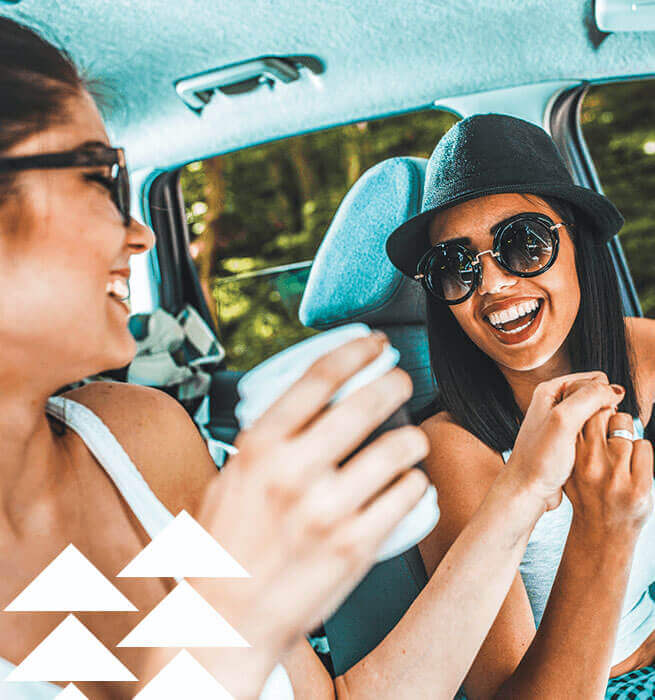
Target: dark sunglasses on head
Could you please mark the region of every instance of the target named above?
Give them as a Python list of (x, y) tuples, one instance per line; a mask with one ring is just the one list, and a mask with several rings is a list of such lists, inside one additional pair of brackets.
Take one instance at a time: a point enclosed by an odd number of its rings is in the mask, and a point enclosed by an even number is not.
[(4, 158), (0, 158), (0, 174), (33, 169), (100, 167), (110, 167), (109, 177), (98, 173), (88, 173), (84, 176), (90, 180), (96, 181), (105, 186), (110, 192), (112, 199), (122, 216), (125, 226), (129, 225), (131, 220), (130, 211), (130, 191), (129, 178), (126, 167), (123, 148), (113, 148), (101, 143), (89, 143), (72, 150), (53, 153)]
[(555, 262), (559, 245), (558, 228), (570, 224), (554, 222), (545, 214), (528, 212), (515, 215), (495, 225), (491, 231), (493, 237), (493, 248), (477, 253), (455, 240), (437, 244), (427, 251), (418, 262), (415, 276), (432, 295), (450, 305), (468, 300), (482, 280), (481, 256), (490, 253), (504, 270), (520, 277), (532, 277), (546, 272)]

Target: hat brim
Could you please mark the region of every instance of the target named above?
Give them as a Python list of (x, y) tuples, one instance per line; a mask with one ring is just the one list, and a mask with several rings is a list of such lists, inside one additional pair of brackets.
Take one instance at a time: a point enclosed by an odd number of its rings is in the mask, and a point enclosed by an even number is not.
[(512, 193), (542, 195), (557, 197), (571, 204), (579, 210), (588, 218), (597, 242), (602, 243), (607, 241), (620, 230), (624, 222), (622, 215), (609, 199), (585, 187), (560, 182), (552, 183), (513, 184), (503, 185), (464, 192), (438, 206), (425, 211), (413, 217), (393, 231), (386, 242), (386, 248), (389, 259), (404, 275), (414, 278), (418, 261), (431, 246), (428, 235), (429, 224), (436, 213), (473, 199), (494, 194)]

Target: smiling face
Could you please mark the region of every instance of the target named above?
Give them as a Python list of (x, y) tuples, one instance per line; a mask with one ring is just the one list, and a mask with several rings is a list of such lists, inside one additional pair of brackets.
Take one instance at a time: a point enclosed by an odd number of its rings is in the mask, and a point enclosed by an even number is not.
[[(580, 303), (580, 290), (576, 271), (574, 244), (565, 226), (559, 229), (560, 244), (557, 259), (550, 269), (535, 277), (521, 278), (503, 269), (490, 254), (484, 254), (480, 259), (482, 282), (468, 300), (449, 307), (459, 324), (471, 340), (503, 369), (520, 371), (557, 369), (558, 374), (568, 365), (565, 342), (577, 315)], [(510, 193), (481, 197), (458, 205), (437, 214), (431, 224), (429, 235), (432, 245), (465, 236), (471, 240), (465, 245), (476, 252), (490, 250), (493, 245), (492, 226), (516, 214), (527, 212), (541, 212), (557, 223), (563, 220), (540, 197)]]
[[(130, 256), (148, 250), (155, 243), (152, 231), (133, 220), (127, 228), (106, 187), (88, 175), (109, 175), (109, 167), (46, 169), (20, 171), (0, 207), (0, 333), (3, 349), (3, 369), (34, 377), (41, 371), (50, 381), (64, 384), (104, 370), (125, 366), (135, 354), (135, 343), (127, 327), (129, 308), (118, 298), (126, 295)], [(110, 145), (101, 117), (91, 97), (85, 92), (68, 101), (58, 123), (31, 136), (3, 155), (18, 156), (71, 150), (90, 140)]]

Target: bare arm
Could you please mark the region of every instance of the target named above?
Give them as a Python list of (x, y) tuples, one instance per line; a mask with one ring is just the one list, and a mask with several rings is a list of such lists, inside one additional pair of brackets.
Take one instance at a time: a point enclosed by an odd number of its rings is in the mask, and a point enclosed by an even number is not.
[[(520, 576), (512, 582), (533, 525), (548, 505), (553, 508), (559, 501), (556, 479), (561, 484), (571, 471), (575, 449), (576, 423), (581, 423), (602, 406), (618, 402), (607, 385), (589, 389), (604, 396), (598, 403), (588, 402), (584, 410), (567, 405), (569, 421), (563, 422), (557, 415), (549, 438), (546, 411), (541, 414), (530, 411), (521, 430), (523, 443), (543, 445), (542, 458), (534, 457), (532, 467), (515, 463), (503, 469), (500, 457), (442, 414), (424, 424), (433, 448), (425, 464), (439, 491), (442, 517), (435, 531), (420, 546), (430, 574), (443, 558), (428, 584), (396, 627), (375, 650), (337, 681), (355, 698), (372, 693), (380, 697), (453, 697), (486, 635), (506, 594), (507, 598), (467, 679), (466, 689), (471, 697), (490, 697), (503, 680), (513, 673), (535, 633), (531, 610)], [(524, 469), (551, 474), (552, 481), (547, 499), (542, 490), (539, 497), (525, 485)], [(563, 424), (573, 431), (563, 441), (561, 434)], [(528, 678), (526, 685), (530, 698), (535, 687)]]
[[(599, 530), (586, 527), (584, 518), (572, 527), (566, 550), (537, 636), (531, 611), (521, 578), (517, 575), (504, 603), (464, 683), (467, 696), (472, 699), (493, 697), (532, 698), (567, 697), (573, 688), (581, 689), (574, 697), (602, 697), (607, 679), (616, 630), (636, 534), (627, 524), (620, 528), (622, 541), (614, 547), (619, 538), (602, 535), (599, 542)], [(433, 569), (450, 542), (464, 526), (467, 511), (474, 512), (475, 495), (484, 489), (491, 463), (487, 461), (483, 450), (469, 451), (468, 462), (462, 461), (458, 481), (445, 463), (435, 463), (442, 505), (443, 520), (422, 548), (428, 569)], [(641, 475), (649, 473), (648, 454), (640, 468)], [(459, 612), (463, 615), (466, 600), (459, 605)], [(627, 512), (626, 503), (616, 511)]]
[(542, 621), (531, 644), (514, 672), (501, 687), (496, 695), (500, 698), (538, 698), (567, 697), (603, 698), (609, 676), (611, 659), (634, 548), (634, 538), (620, 537), (593, 542), (598, 533), (586, 532), (585, 527), (573, 522), (562, 559)]
[(483, 502), (445, 557), (423, 591), (394, 629), (376, 649), (345, 674), (342, 681), (350, 697), (453, 698), (495, 617), (510, 587), (533, 526), (544, 509), (543, 500), (536, 494), (531, 493), (510, 474), (500, 476), (493, 484)]
[(652, 448), (646, 440), (631, 441), (620, 437), (606, 438), (609, 432), (620, 429), (632, 432), (632, 418), (629, 414), (601, 411), (587, 423), (578, 439), (574, 470), (564, 489), (573, 505), (574, 514), (564, 553), (542, 621), (534, 640), (513, 676), (502, 686), (499, 696), (515, 696), (520, 689), (530, 685), (534, 687), (531, 697), (550, 697), (567, 693), (574, 696), (604, 697), (614, 645), (635, 544), (642, 525), (652, 508), (650, 495), (653, 469)]
[[(411, 467), (427, 454), (427, 437), (417, 427), (407, 426), (387, 432), (353, 456), (354, 448), (411, 396), (411, 382), (403, 371), (395, 369), (333, 405), (327, 405), (337, 389), (376, 357), (384, 347), (384, 338), (372, 335), (341, 346), (319, 360), (247, 430), (238, 435), (239, 454), (231, 458), (218, 476), (197, 430), (183, 410), (162, 393), (136, 388), (133, 398), (146, 397), (147, 412), (131, 402), (130, 421), (117, 393), (133, 389), (112, 387), (112, 409), (100, 413), (121, 440), (151, 486), (173, 513), (188, 504), (200, 503), (193, 515), (252, 575), (247, 580), (200, 579), (189, 581), (251, 643), (251, 649), (197, 649), (192, 654), (238, 698), (256, 698), (271, 669), (296, 644), (302, 633), (334, 610), (374, 562), (376, 550), (403, 516), (417, 503), (427, 487), (427, 476)], [(140, 679), (137, 691), (172, 657), (169, 649), (146, 651), (136, 671)], [(196, 486), (189, 501), (179, 495), (189, 476)], [(307, 648), (299, 645), (300, 652), (306, 656)], [(331, 697), (331, 680), (325, 688)]]

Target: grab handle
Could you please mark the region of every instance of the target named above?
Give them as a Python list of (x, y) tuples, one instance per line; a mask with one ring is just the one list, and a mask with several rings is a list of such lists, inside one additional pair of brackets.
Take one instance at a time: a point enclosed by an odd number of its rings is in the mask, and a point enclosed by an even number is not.
[(216, 69), (200, 74), (181, 79), (175, 83), (176, 92), (188, 107), (193, 110), (199, 112), (209, 103), (216, 91), (231, 88), (226, 94), (233, 93), (247, 92), (256, 88), (262, 83), (266, 83), (272, 88), (276, 82), (290, 83), (300, 78), (300, 72), (297, 66), (291, 60), (275, 57), (264, 57)]

